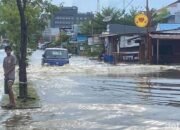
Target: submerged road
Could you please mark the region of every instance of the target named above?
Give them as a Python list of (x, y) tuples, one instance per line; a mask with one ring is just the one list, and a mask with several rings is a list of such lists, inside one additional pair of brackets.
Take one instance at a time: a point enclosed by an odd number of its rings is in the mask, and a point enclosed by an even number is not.
[[(42, 104), (42, 108), (25, 110), (4, 110), (0, 108), (0, 130), (167, 130), (176, 130), (180, 129), (180, 72), (177, 66), (155, 66), (133, 65), (126, 65), (124, 64), (116, 66), (112, 66), (98, 61), (92, 61), (84, 57), (77, 57), (73, 56), (70, 60), (70, 64), (62, 67), (51, 67), (47, 66), (43, 67), (40, 65), (41, 61), (40, 61), (43, 51), (36, 51), (30, 58), (31, 65), (27, 68), (29, 81), (33, 82), (35, 87), (39, 94)], [(1, 84), (0, 91), (0, 98), (3, 94), (3, 72), (0, 68), (0, 80)], [(0, 51), (0, 64), (2, 64), (2, 60), (4, 55), (4, 51)]]

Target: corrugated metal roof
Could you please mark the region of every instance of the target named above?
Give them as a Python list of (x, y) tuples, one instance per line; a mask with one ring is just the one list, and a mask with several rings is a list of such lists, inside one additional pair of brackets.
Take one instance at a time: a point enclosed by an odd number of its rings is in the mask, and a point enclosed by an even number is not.
[(118, 36), (118, 34), (102, 34), (98, 36), (102, 38), (105, 37), (109, 37)]
[(180, 28), (180, 24), (172, 24), (160, 23), (162, 24), (158, 24), (156, 30), (156, 31), (160, 31), (171, 30)]
[(150, 34), (150, 37), (156, 39), (165, 39), (176, 40), (180, 40), (180, 35), (176, 34), (172, 35), (174, 34)]
[(142, 34), (146, 33), (147, 29), (146, 31), (146, 28), (141, 28), (134, 26), (125, 25), (117, 24), (109, 24), (108, 27), (109, 32), (115, 34)]

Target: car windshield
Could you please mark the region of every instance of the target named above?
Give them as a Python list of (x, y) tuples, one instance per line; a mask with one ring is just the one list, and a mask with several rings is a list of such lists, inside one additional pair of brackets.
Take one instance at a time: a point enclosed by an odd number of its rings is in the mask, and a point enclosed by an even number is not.
[(46, 58), (68, 58), (68, 55), (67, 50), (47, 50), (45, 54)]

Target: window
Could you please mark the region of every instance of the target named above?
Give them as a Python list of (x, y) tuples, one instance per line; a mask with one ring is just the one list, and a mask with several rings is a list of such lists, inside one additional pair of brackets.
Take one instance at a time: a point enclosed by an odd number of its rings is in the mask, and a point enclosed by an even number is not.
[(59, 24), (61, 22), (59, 21), (55, 21), (55, 24)]
[(68, 56), (67, 51), (65, 50), (48, 50), (48, 52), (47, 50), (45, 54), (47, 58), (67, 58)]

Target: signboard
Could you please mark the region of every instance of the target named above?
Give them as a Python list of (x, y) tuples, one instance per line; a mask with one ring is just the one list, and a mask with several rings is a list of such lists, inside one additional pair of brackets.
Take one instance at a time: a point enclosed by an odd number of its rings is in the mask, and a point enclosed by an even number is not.
[(91, 37), (89, 38), (88, 39), (88, 45), (93, 45), (93, 38)]
[(137, 16), (136, 14), (134, 21), (136, 25), (136, 26), (141, 27), (146, 27), (148, 24), (148, 17), (144, 14), (138, 14)]
[(112, 16), (106, 16), (103, 20), (103, 22), (108, 22), (112, 20)]
[(95, 37), (89, 37), (88, 40), (88, 45), (90, 45), (101, 44), (101, 42), (99, 38), (100, 37), (93, 36)]

